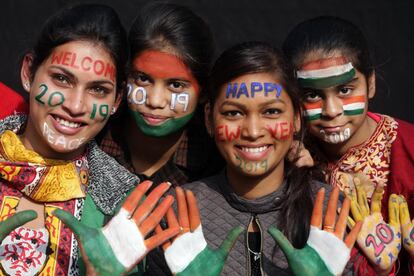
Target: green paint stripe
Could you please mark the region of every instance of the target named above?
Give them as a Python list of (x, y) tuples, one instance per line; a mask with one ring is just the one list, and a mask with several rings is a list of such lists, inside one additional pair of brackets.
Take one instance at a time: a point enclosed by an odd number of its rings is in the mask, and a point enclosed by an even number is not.
[(345, 109), (344, 114), (349, 116), (352, 115), (350, 116), (354, 115), (358, 115), (363, 114), (364, 110), (365, 109), (357, 109), (353, 110), (346, 110)]
[(306, 115), (306, 118), (311, 121), (313, 120), (317, 120), (321, 118), (321, 113), (317, 114), (316, 114), (309, 116), (310, 115)]
[(354, 77), (356, 73), (355, 69), (353, 69), (341, 75), (324, 78), (312, 79), (311, 78), (307, 79), (299, 78), (298, 81), (300, 86), (303, 87), (311, 88), (320, 89), (331, 87), (337, 85), (343, 84), (349, 81)]

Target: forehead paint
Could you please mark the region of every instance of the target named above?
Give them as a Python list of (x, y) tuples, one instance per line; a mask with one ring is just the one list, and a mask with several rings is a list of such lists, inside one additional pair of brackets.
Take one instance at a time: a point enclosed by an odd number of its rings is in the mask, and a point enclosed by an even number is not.
[(292, 135), (294, 127), (292, 122), (288, 123), (289, 122), (277, 122), (273, 125), (267, 125), (266, 128), (270, 133), (274, 139), (283, 140), (289, 139)]
[(248, 85), (245, 85), (247, 84), (243, 82), (239, 84), (237, 83), (228, 83), (227, 85), (226, 94), (226, 98), (232, 97), (233, 98), (241, 98), (239, 97), (243, 95), (248, 98), (250, 98), (248, 97), (254, 98), (255, 94), (259, 92), (263, 92), (266, 97), (267, 97), (269, 93), (275, 93), (276, 98), (280, 96), (282, 90), (282, 86), (276, 83), (264, 82), (265, 83), (257, 82), (251, 82), (250, 87), (250, 92), (249, 94)]
[(197, 94), (199, 91), (199, 86), (197, 81), (194, 77), (190, 70), (179, 57), (165, 52), (150, 50), (146, 50), (137, 57), (133, 62), (135, 69), (149, 75), (153, 78), (166, 79), (181, 79), (185, 80), (190, 81)]
[(115, 74), (116, 70), (113, 64), (99, 59), (94, 60), (92, 57), (79, 55), (78, 53), (67, 51), (62, 51), (60, 52), (56, 52), (52, 53), (51, 60), (51, 64), (64, 65), (73, 68), (82, 70), (88, 72), (90, 71), (94, 73), (98, 76), (102, 76), (110, 78), (110, 80), (115, 81)]
[(321, 59), (314, 61), (309, 62), (303, 65), (296, 73), (298, 81), (300, 86), (310, 88), (321, 89), (326, 88), (345, 83), (351, 80), (355, 76), (356, 72), (351, 62), (348, 62), (345, 57), (332, 57), (334, 58)]
[(58, 135), (48, 126), (46, 122), (43, 125), (43, 135), (47, 140), (50, 144), (52, 144), (56, 146), (60, 145), (66, 150), (73, 150), (78, 148), (87, 140), (84, 138), (68, 139), (64, 136), (62, 135)]
[(241, 133), (241, 129), (239, 125), (236, 129), (229, 129), (229, 126), (225, 125), (220, 125), (216, 127), (215, 136), (216, 134), (216, 139), (221, 142), (230, 142), (234, 140), (239, 138)]
[(179, 118), (171, 118), (167, 120), (167, 121), (160, 125), (150, 125), (143, 119), (141, 113), (128, 109), (129, 112), (134, 119), (139, 129), (147, 136), (160, 137), (166, 136), (175, 132), (183, 128), (190, 120), (194, 114), (194, 112)]
[(351, 131), (350, 128), (346, 128), (343, 132), (341, 131), (337, 133), (334, 133), (328, 134), (322, 129), (321, 128), (320, 133), (323, 137), (324, 141), (328, 143), (335, 144), (341, 143), (349, 139), (351, 135)]

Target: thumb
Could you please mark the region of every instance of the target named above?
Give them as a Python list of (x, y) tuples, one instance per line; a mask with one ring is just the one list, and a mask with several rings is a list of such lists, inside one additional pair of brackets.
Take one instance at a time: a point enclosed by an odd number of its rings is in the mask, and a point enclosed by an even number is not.
[(78, 237), (81, 237), (85, 232), (87, 227), (77, 220), (74, 216), (67, 212), (63, 210), (59, 209), (55, 209), (52, 213), (66, 224)]
[(272, 236), (275, 241), (280, 247), (283, 252), (284, 252), (285, 256), (289, 259), (289, 257), (295, 250), (295, 249), (291, 244), (290, 242), (281, 231), (276, 228), (272, 226), (268, 229), (269, 234)]
[(17, 213), (10, 217), (0, 224), (0, 243), (4, 238), (4, 237), (8, 235), (10, 232), (18, 227), (23, 225), (28, 222), (37, 218), (37, 214), (35, 211), (31, 210), (26, 210)]
[(237, 239), (244, 230), (244, 228), (240, 226), (236, 226), (238, 227), (233, 228), (227, 235), (225, 239), (222, 243), (219, 250), (222, 252), (225, 257), (228, 255), (234, 244)]

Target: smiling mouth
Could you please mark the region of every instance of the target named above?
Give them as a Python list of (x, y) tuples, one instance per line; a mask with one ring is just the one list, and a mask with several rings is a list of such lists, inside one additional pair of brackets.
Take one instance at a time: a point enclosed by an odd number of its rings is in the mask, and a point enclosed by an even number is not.
[(255, 147), (251, 147), (235, 146), (238, 148), (242, 151), (248, 153), (259, 153), (263, 152), (268, 149), (269, 145), (265, 145), (267, 146)]
[(64, 118), (56, 114), (50, 114), (52, 123), (55, 129), (62, 134), (67, 135), (74, 135), (81, 131), (87, 124), (82, 122), (80, 122), (80, 120), (73, 121), (75, 120), (69, 120), (68, 118)]
[(61, 125), (65, 127), (67, 127), (75, 129), (80, 127), (85, 124), (74, 122), (68, 121), (62, 118), (55, 116), (53, 116), (56, 121)]
[(162, 124), (169, 119), (171, 118), (169, 117), (163, 116), (150, 114), (148, 113), (140, 113), (142, 117), (148, 124), (153, 125), (158, 125)]
[(252, 161), (259, 161), (263, 159), (269, 152), (271, 148), (271, 145), (251, 146), (247, 146), (237, 145), (235, 146), (240, 155), (245, 159)]

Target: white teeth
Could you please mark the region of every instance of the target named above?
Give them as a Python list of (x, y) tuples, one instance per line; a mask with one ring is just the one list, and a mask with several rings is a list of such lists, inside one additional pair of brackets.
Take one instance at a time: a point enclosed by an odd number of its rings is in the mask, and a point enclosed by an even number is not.
[(77, 128), (81, 126), (81, 124), (80, 123), (70, 122), (58, 117), (56, 117), (56, 121), (60, 124), (67, 127), (73, 128)]
[(268, 148), (267, 146), (263, 146), (261, 147), (254, 148), (248, 147), (242, 147), (242, 151), (248, 152), (251, 153), (259, 153), (264, 151)]

